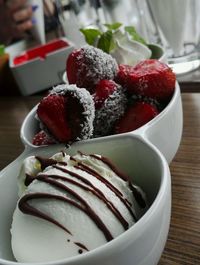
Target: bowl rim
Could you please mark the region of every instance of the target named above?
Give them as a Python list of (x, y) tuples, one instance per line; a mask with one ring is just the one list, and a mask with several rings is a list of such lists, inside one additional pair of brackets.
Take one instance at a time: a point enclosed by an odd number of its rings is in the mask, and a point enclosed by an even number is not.
[[(110, 136), (114, 139), (121, 138), (126, 138), (135, 139), (146, 145), (156, 155), (161, 167), (161, 172), (159, 189), (157, 194), (151, 205), (142, 217), (134, 225), (111, 241), (88, 252), (80, 256), (74, 256), (69, 258), (61, 259), (53, 261), (46, 262), (28, 263), (23, 263), (15, 261), (11, 261), (0, 258), (0, 264), (5, 265), (17, 265), (15, 264), (24, 265), (29, 265), (33, 264), (38, 265), (69, 265), (73, 262), (78, 262), (88, 258), (91, 258), (97, 255), (97, 257), (105, 253), (108, 253), (114, 249), (118, 249), (122, 246), (127, 242), (127, 237), (130, 238), (134, 237), (136, 239), (142, 235), (146, 224), (153, 220), (159, 206), (165, 201), (168, 194), (171, 196), (171, 176), (168, 164), (166, 160), (160, 151), (152, 144), (139, 136), (140, 135), (127, 134), (126, 136), (118, 135)], [(14, 165), (17, 162), (24, 159), (28, 156), (32, 155), (37, 149), (28, 148), (13, 162), (0, 172), (0, 178), (6, 174), (7, 169)], [(53, 146), (44, 146), (38, 149), (39, 152), (45, 149), (51, 149)], [(96, 138), (92, 141), (97, 142), (105, 141), (101, 138)], [(86, 142), (77, 142), (76, 144), (84, 145), (91, 144), (85, 141)], [(65, 145), (58, 145), (53, 147), (56, 148), (64, 146)], [(112, 139), (107, 139), (108, 141), (112, 141)]]

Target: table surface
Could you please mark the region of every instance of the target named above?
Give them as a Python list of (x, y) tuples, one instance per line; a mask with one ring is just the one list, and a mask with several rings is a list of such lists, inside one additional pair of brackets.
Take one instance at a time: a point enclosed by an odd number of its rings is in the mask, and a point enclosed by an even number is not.
[[(192, 93), (200, 91), (200, 84), (191, 87), (191, 92), (189, 89), (189, 84), (182, 86), (183, 90), (182, 96), (184, 117), (183, 137), (178, 151), (170, 166), (172, 178), (172, 209), (171, 224), (168, 239), (160, 261), (159, 265), (168, 265), (200, 264), (200, 93)], [(28, 97), (0, 97), (0, 169), (2, 169), (12, 161), (22, 152), (24, 148), (20, 140), (20, 127), (24, 118), (34, 105), (40, 100), (41, 96), (30, 96)], [(185, 91), (190, 91), (189, 93)]]

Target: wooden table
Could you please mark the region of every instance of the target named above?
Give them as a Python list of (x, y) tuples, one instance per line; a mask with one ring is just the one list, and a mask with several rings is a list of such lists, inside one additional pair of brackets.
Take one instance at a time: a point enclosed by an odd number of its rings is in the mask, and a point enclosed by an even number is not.
[[(182, 141), (179, 149), (173, 161), (170, 166), (172, 177), (172, 214), (171, 223), (168, 240), (163, 254), (158, 265), (177, 265), (200, 264), (200, 93), (182, 93), (184, 116), (184, 124)], [(22, 97), (4, 98), (0, 98), (0, 170), (8, 164), (20, 154), (23, 150), (23, 146), (21, 142), (19, 133), (21, 124), (24, 118), (31, 108), (40, 100), (41, 96), (32, 96), (26, 98)], [(200, 91), (200, 85), (192, 86), (192, 91)], [(190, 91), (189, 84), (182, 86), (183, 91)]]

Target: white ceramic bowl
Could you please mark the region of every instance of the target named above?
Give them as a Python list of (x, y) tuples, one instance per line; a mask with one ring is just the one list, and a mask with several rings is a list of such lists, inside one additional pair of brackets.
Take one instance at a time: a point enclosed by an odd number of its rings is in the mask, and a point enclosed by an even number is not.
[[(98, 153), (108, 157), (114, 161), (119, 167), (128, 174), (133, 177), (135, 183), (142, 187), (146, 193), (150, 204), (150, 208), (138, 222), (125, 232), (110, 242), (100, 247), (85, 254), (68, 259), (46, 263), (40, 263), (40, 265), (103, 265), (108, 265), (112, 264), (119, 265), (130, 265), (134, 264), (141, 265), (156, 265), (160, 259), (167, 237), (169, 228), (171, 208), (171, 187), (169, 167), (163, 155), (152, 144), (145, 141), (140, 137), (130, 134), (128, 135), (118, 135), (107, 138), (99, 138), (88, 141), (75, 143), (69, 150), (69, 154), (74, 154), (78, 150), (88, 153)], [(16, 206), (17, 196), (17, 177), (21, 164), (25, 157), (32, 155), (42, 155), (49, 156), (58, 151), (60, 151), (63, 146), (54, 145), (54, 146), (36, 148), (34, 149), (27, 147), (24, 152), (12, 163), (0, 173), (0, 265), (6, 265), (25, 264), (15, 262), (12, 254), (10, 243), (10, 229), (13, 211)]]
[[(171, 100), (164, 110), (157, 116), (152, 120), (143, 126), (132, 132), (122, 134), (124, 135), (135, 134), (140, 136), (145, 139), (153, 143), (162, 153), (163, 153), (169, 164), (174, 157), (179, 146), (182, 134), (183, 118), (182, 108), (182, 104), (180, 92), (180, 88), (178, 83), (176, 83), (175, 91), (173, 96)], [(35, 118), (37, 106), (35, 106), (29, 113), (26, 117), (22, 125), (20, 133), (21, 138), (23, 143), (33, 148), (38, 148), (32, 144), (32, 140), (34, 136), (39, 129), (39, 122)], [(109, 138), (110, 136), (106, 136)], [(104, 139), (107, 137), (103, 137)]]

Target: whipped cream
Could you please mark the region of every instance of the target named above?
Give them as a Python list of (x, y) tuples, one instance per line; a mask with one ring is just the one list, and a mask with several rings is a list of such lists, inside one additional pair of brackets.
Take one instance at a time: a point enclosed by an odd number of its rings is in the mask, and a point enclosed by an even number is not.
[(116, 32), (114, 36), (116, 45), (115, 49), (111, 51), (111, 55), (115, 58), (118, 64), (123, 64), (135, 66), (134, 65), (143, 60), (148, 59), (151, 57), (152, 53), (150, 49), (145, 45), (137, 41), (131, 40), (126, 34), (122, 34), (119, 30), (118, 32)]

